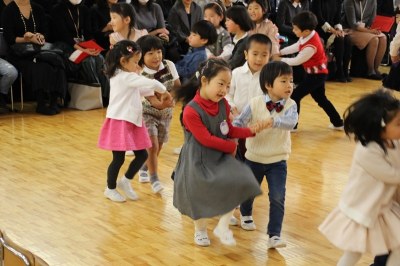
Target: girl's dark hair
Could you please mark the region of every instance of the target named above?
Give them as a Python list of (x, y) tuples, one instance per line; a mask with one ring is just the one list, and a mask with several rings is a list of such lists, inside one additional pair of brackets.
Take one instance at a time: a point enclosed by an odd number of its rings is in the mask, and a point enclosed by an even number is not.
[(217, 76), (220, 71), (231, 71), (229, 65), (225, 60), (216, 58), (211, 58), (200, 64), (199, 68), (195, 75), (193, 75), (191, 79), (185, 82), (180, 88), (176, 90), (174, 96), (177, 101), (182, 101), (185, 106), (188, 103), (193, 99), (196, 94), (196, 91), (200, 88), (201, 84), (201, 78), (204, 76), (208, 81)]
[(200, 20), (194, 24), (191, 30), (191, 32), (198, 34), (199, 34), (201, 39), (205, 39), (207, 40), (207, 44), (205, 45), (210, 45), (215, 43), (218, 37), (217, 31), (216, 30), (212, 23), (206, 20)]
[(240, 29), (247, 32), (248, 31), (252, 30), (254, 28), (254, 24), (249, 15), (246, 8), (240, 5), (236, 5), (229, 8), (226, 13), (226, 18), (228, 18), (238, 25), (239, 25)]
[(394, 97), (390, 91), (385, 89), (380, 89), (372, 93), (366, 95), (350, 105), (346, 110), (344, 114), (344, 128), (346, 135), (354, 134), (354, 140), (359, 141), (364, 147), (370, 142), (377, 142), (386, 154), (386, 149), (384, 141), (381, 136), (386, 124), (390, 123), (400, 110), (400, 101)]
[(110, 8), (110, 13), (115, 13), (119, 15), (124, 18), (126, 17), (130, 17), (129, 29), (128, 36), (128, 38), (131, 32), (131, 29), (135, 27), (136, 23), (136, 14), (134, 9), (131, 4), (125, 3), (115, 3), (117, 4), (112, 4)]
[(105, 72), (106, 76), (110, 78), (114, 76), (117, 69), (121, 69), (122, 67), (120, 62), (121, 58), (128, 60), (133, 56), (139, 53), (141, 53), (140, 47), (134, 42), (129, 40), (124, 40), (117, 42), (113, 47), (113, 48), (109, 50), (106, 56), (105, 65)]
[(225, 12), (226, 14), (225, 8), (224, 8), (219, 4), (221, 3), (216, 2), (212, 2), (205, 5), (203, 11), (204, 9), (203, 13), (208, 9), (212, 9), (217, 15), (222, 17), (222, 19), (220, 23), (220, 26), (225, 27), (226, 16)]
[(136, 41), (136, 42), (139, 46), (142, 52), (142, 56), (139, 62), (139, 65), (142, 66), (144, 65), (144, 57), (147, 52), (154, 50), (159, 50), (163, 51), (163, 44), (160, 38), (157, 37), (152, 35), (146, 35), (141, 37)]
[(249, 0), (247, 3), (247, 7), (252, 3), (254, 2), (260, 5), (262, 10), (264, 13), (262, 19), (264, 19), (264, 21), (267, 17), (268, 19), (268, 5), (267, 0)]
[[(139, 7), (143, 5), (141, 4), (140, 4), (138, 0), (131, 0), (131, 4), (134, 8), (137, 13), (139, 11)], [(152, 11), (154, 7), (153, 4), (154, 1), (152, 0), (148, 0), (148, 1), (145, 5), (146, 8), (150, 11)]]
[(302, 31), (306, 30), (310, 30), (311, 31), (315, 29), (318, 24), (318, 20), (314, 13), (313, 13), (310, 11), (304, 11), (294, 16), (292, 20), (292, 24), (296, 26)]
[(260, 79), (259, 77), (261, 90), (266, 94), (268, 93), (266, 86), (268, 86), (272, 87), (274, 82), (277, 77), (284, 75), (292, 75), (293, 73), (292, 69), (287, 63), (280, 61), (272, 61), (268, 63), (262, 68), (262, 69), (260, 73)]

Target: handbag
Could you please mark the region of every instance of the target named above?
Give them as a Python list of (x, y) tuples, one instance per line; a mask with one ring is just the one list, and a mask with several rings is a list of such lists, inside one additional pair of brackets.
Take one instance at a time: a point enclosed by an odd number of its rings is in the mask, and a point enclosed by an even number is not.
[(44, 45), (41, 45), (33, 43), (16, 43), (10, 46), (11, 49), (16, 56), (21, 57), (26, 57), (33, 56), (41, 52), (42, 51), (46, 51), (51, 52), (62, 55), (63, 51), (55, 46), (54, 44), (46, 42)]
[(68, 85), (68, 89), (70, 96), (69, 108), (72, 108), (80, 110), (90, 110), (104, 107), (103, 106), (102, 97), (102, 93), (100, 84), (86, 84), (74, 82), (70, 82)]

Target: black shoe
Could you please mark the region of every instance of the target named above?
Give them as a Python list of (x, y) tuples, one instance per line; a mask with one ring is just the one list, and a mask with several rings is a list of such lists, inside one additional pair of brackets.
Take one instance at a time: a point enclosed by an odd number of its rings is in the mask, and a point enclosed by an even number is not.
[(378, 74), (369, 74), (367, 77), (367, 79), (376, 80), (382, 80), (382, 76)]
[(56, 113), (56, 111), (55, 110), (43, 105), (39, 106), (37, 106), (36, 111), (38, 113), (45, 115), (55, 115)]
[(349, 77), (346, 77), (347, 82), (352, 82), (353, 81), (351, 77), (347, 76)]
[(344, 77), (340, 77), (342, 78), (335, 78), (335, 81), (345, 83), (347, 82), (347, 79)]

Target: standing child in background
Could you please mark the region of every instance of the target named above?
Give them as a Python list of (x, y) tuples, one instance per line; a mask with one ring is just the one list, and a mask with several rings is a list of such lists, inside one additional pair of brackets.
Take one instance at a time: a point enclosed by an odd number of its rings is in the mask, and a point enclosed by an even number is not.
[(232, 54), (233, 46), (231, 37), (227, 30), (223, 27), (225, 24), (225, 12), (223, 8), (216, 2), (214, 3), (208, 3), (204, 8), (204, 19), (212, 23), (216, 30), (218, 35), (216, 42), (213, 44), (207, 45), (206, 50), (207, 58), (218, 57), (226, 60), (229, 59)]
[[(173, 108), (173, 102), (165, 102), (161, 101), (161, 95), (156, 92), (154, 96), (147, 97), (142, 101), (144, 121), (148, 131), (152, 145), (152, 147), (147, 149), (149, 156), (146, 162), (139, 171), (139, 182), (151, 182), (151, 186), (154, 193), (160, 192), (163, 188), (158, 176), (158, 157), (162, 148), (164, 143), (168, 142), (170, 123), (172, 118)], [(142, 75), (151, 79), (155, 79), (164, 84), (169, 93), (174, 89), (180, 87), (180, 83), (178, 74), (174, 64), (168, 60), (163, 60), (163, 52), (162, 54), (163, 44), (159, 37), (147, 35), (140, 38), (137, 42), (141, 49), (143, 55), (139, 62), (140, 67), (142, 67)]]
[(140, 37), (148, 34), (147, 30), (143, 29), (144, 30), (139, 30), (135, 28), (136, 22), (135, 16), (135, 12), (131, 4), (125, 3), (117, 3), (110, 6), (111, 25), (114, 32), (110, 34), (109, 38), (111, 46), (115, 45), (118, 41), (125, 40), (137, 41)]
[[(312, 97), (325, 112), (329, 117), (332, 124), (328, 127), (335, 130), (343, 130), (343, 121), (333, 105), (326, 96), (325, 91), (325, 82), (327, 78), (328, 71), (327, 66), (327, 59), (325, 55), (325, 51), (318, 33), (314, 30), (318, 23), (316, 16), (311, 11), (306, 11), (296, 15), (292, 20), (293, 28), (293, 32), (300, 38), (298, 42), (281, 50), (279, 55), (272, 58), (275, 60), (281, 60), (291, 66), (303, 65), (306, 73), (304, 80), (299, 83), (293, 93), (292, 98), (296, 103), (298, 113), (300, 113), (300, 100), (310, 93)], [(279, 58), (280, 55), (285, 55), (291, 54), (299, 52), (297, 56), (293, 58)]]
[[(110, 92), (110, 100), (106, 115), (106, 119), (101, 130), (98, 145), (101, 149), (111, 150), (114, 158), (108, 168), (107, 175), (107, 186), (103, 194), (112, 201), (121, 202), (125, 201), (125, 197), (116, 190), (117, 185), (125, 194), (130, 200), (137, 200), (138, 196), (132, 188), (130, 182), (143, 164), (147, 158), (146, 148), (151, 147), (151, 142), (149, 138), (147, 130), (142, 120), (142, 110), (141, 97), (154, 95), (154, 90), (163, 94), (161, 101), (167, 105), (172, 101), (171, 96), (166, 90), (165, 86), (156, 80), (149, 79), (139, 75), (140, 67), (138, 64), (141, 57), (141, 52), (139, 46), (132, 41), (127, 40), (123, 40), (114, 45), (113, 49), (108, 52), (106, 60), (106, 73), (110, 80), (111, 91)], [(133, 150), (135, 154), (135, 158), (130, 164), (125, 174), (117, 184), (117, 179), (119, 171), (125, 160), (125, 151)]]
[(267, 2), (264, 0), (250, 0), (248, 3), (247, 9), (251, 19), (255, 24), (255, 28), (249, 32), (249, 36), (256, 33), (264, 34), (269, 37), (272, 43), (272, 50), (271, 54), (273, 55), (279, 53), (279, 44), (278, 35), (279, 35), (277, 26), (273, 22), (267, 19), (268, 13)]
[(176, 63), (176, 68), (179, 74), (183, 81), (189, 79), (193, 76), (197, 69), (199, 65), (207, 59), (206, 50), (206, 45), (214, 44), (217, 39), (217, 34), (216, 30), (212, 24), (208, 21), (204, 20), (200, 20), (195, 24), (193, 26), (188, 41), (191, 48), (187, 54), (181, 60)]
[[(267, 232), (269, 236), (268, 244), (268, 248), (278, 248), (287, 246), (285, 242), (281, 237), (281, 234), (284, 212), (287, 172), (287, 161), (291, 152), (291, 143), (290, 132), (296, 124), (298, 120), (296, 104), (290, 97), (293, 91), (293, 76), (291, 67), (285, 63), (277, 61), (278, 62), (271, 62), (264, 66), (260, 75), (260, 87), (264, 94), (256, 97), (252, 98), (241, 114), (234, 120), (234, 125), (245, 126), (259, 120), (265, 120), (269, 121), (270, 128), (258, 134), (253, 138), (249, 138), (246, 142), (246, 154), (245, 152), (246, 163), (252, 170), (258, 183), (261, 184), (265, 175), (268, 185), (269, 191), (268, 195), (270, 204), (269, 211), (269, 220)], [(254, 199), (251, 198), (240, 204), (241, 220), (241, 227), (246, 230), (255, 230), (256, 226), (252, 217)]]
[(238, 67), (243, 65), (245, 62), (245, 57), (244, 52), (246, 44), (248, 37), (248, 32), (254, 28), (254, 25), (245, 7), (236, 5), (238, 6), (233, 6), (228, 9), (226, 15), (226, 26), (227, 30), (230, 34), (234, 35), (233, 40), (234, 47), (232, 53), (231, 57), (229, 58), (228, 62), (232, 70)]
[(354, 266), (364, 253), (368, 252), (374, 255), (386, 254), (391, 251), (386, 266), (398, 266), (400, 261), (400, 206), (395, 197), (400, 181), (400, 101), (395, 98), (389, 90), (379, 90), (363, 97), (348, 107), (344, 116), (344, 129), (347, 135), (354, 134), (354, 138), (357, 143), (354, 154), (348, 182), (343, 192), (338, 206), (332, 211), (321, 225), (319, 229), (331, 243), (345, 252), (338, 262), (337, 266)]
[[(224, 245), (235, 245), (236, 243), (232, 233), (229, 229), (229, 222), (234, 209), (242, 201), (260, 194), (260, 189), (250, 169), (241, 162), (235, 159), (236, 143), (232, 138), (242, 138), (249, 137), (258, 132), (266, 125), (262, 123), (255, 123), (249, 128), (241, 128), (233, 127), (229, 119), (230, 107), (224, 98), (229, 88), (231, 77), (231, 72), (228, 64), (223, 59), (210, 59), (201, 65), (198, 72), (188, 84), (176, 92), (177, 99), (183, 99), (187, 103), (183, 115), (183, 123), (185, 127), (185, 141), (175, 169), (173, 204), (181, 213), (190, 217), (194, 220), (195, 229), (194, 240), (197, 245), (204, 246), (211, 245), (207, 232), (207, 218), (221, 216), (214, 233)], [(195, 97), (190, 101), (193, 95), (195, 91)]]

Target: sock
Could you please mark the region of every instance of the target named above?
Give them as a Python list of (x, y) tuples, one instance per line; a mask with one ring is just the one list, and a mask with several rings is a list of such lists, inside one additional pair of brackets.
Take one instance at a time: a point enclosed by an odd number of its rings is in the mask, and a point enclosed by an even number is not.
[(360, 253), (355, 252), (345, 251), (343, 255), (340, 259), (337, 265), (338, 266), (342, 266), (355, 265), (359, 259), (360, 259), (362, 254)]
[(127, 183), (131, 181), (133, 179), (128, 179), (125, 175), (121, 178), (121, 182)]
[(140, 170), (145, 171), (149, 170), (148, 169), (147, 165), (145, 164), (143, 164), (141, 168), (140, 169)]
[(152, 184), (157, 181), (159, 181), (159, 179), (157, 173), (155, 173), (150, 176), (150, 180), (151, 184)]

